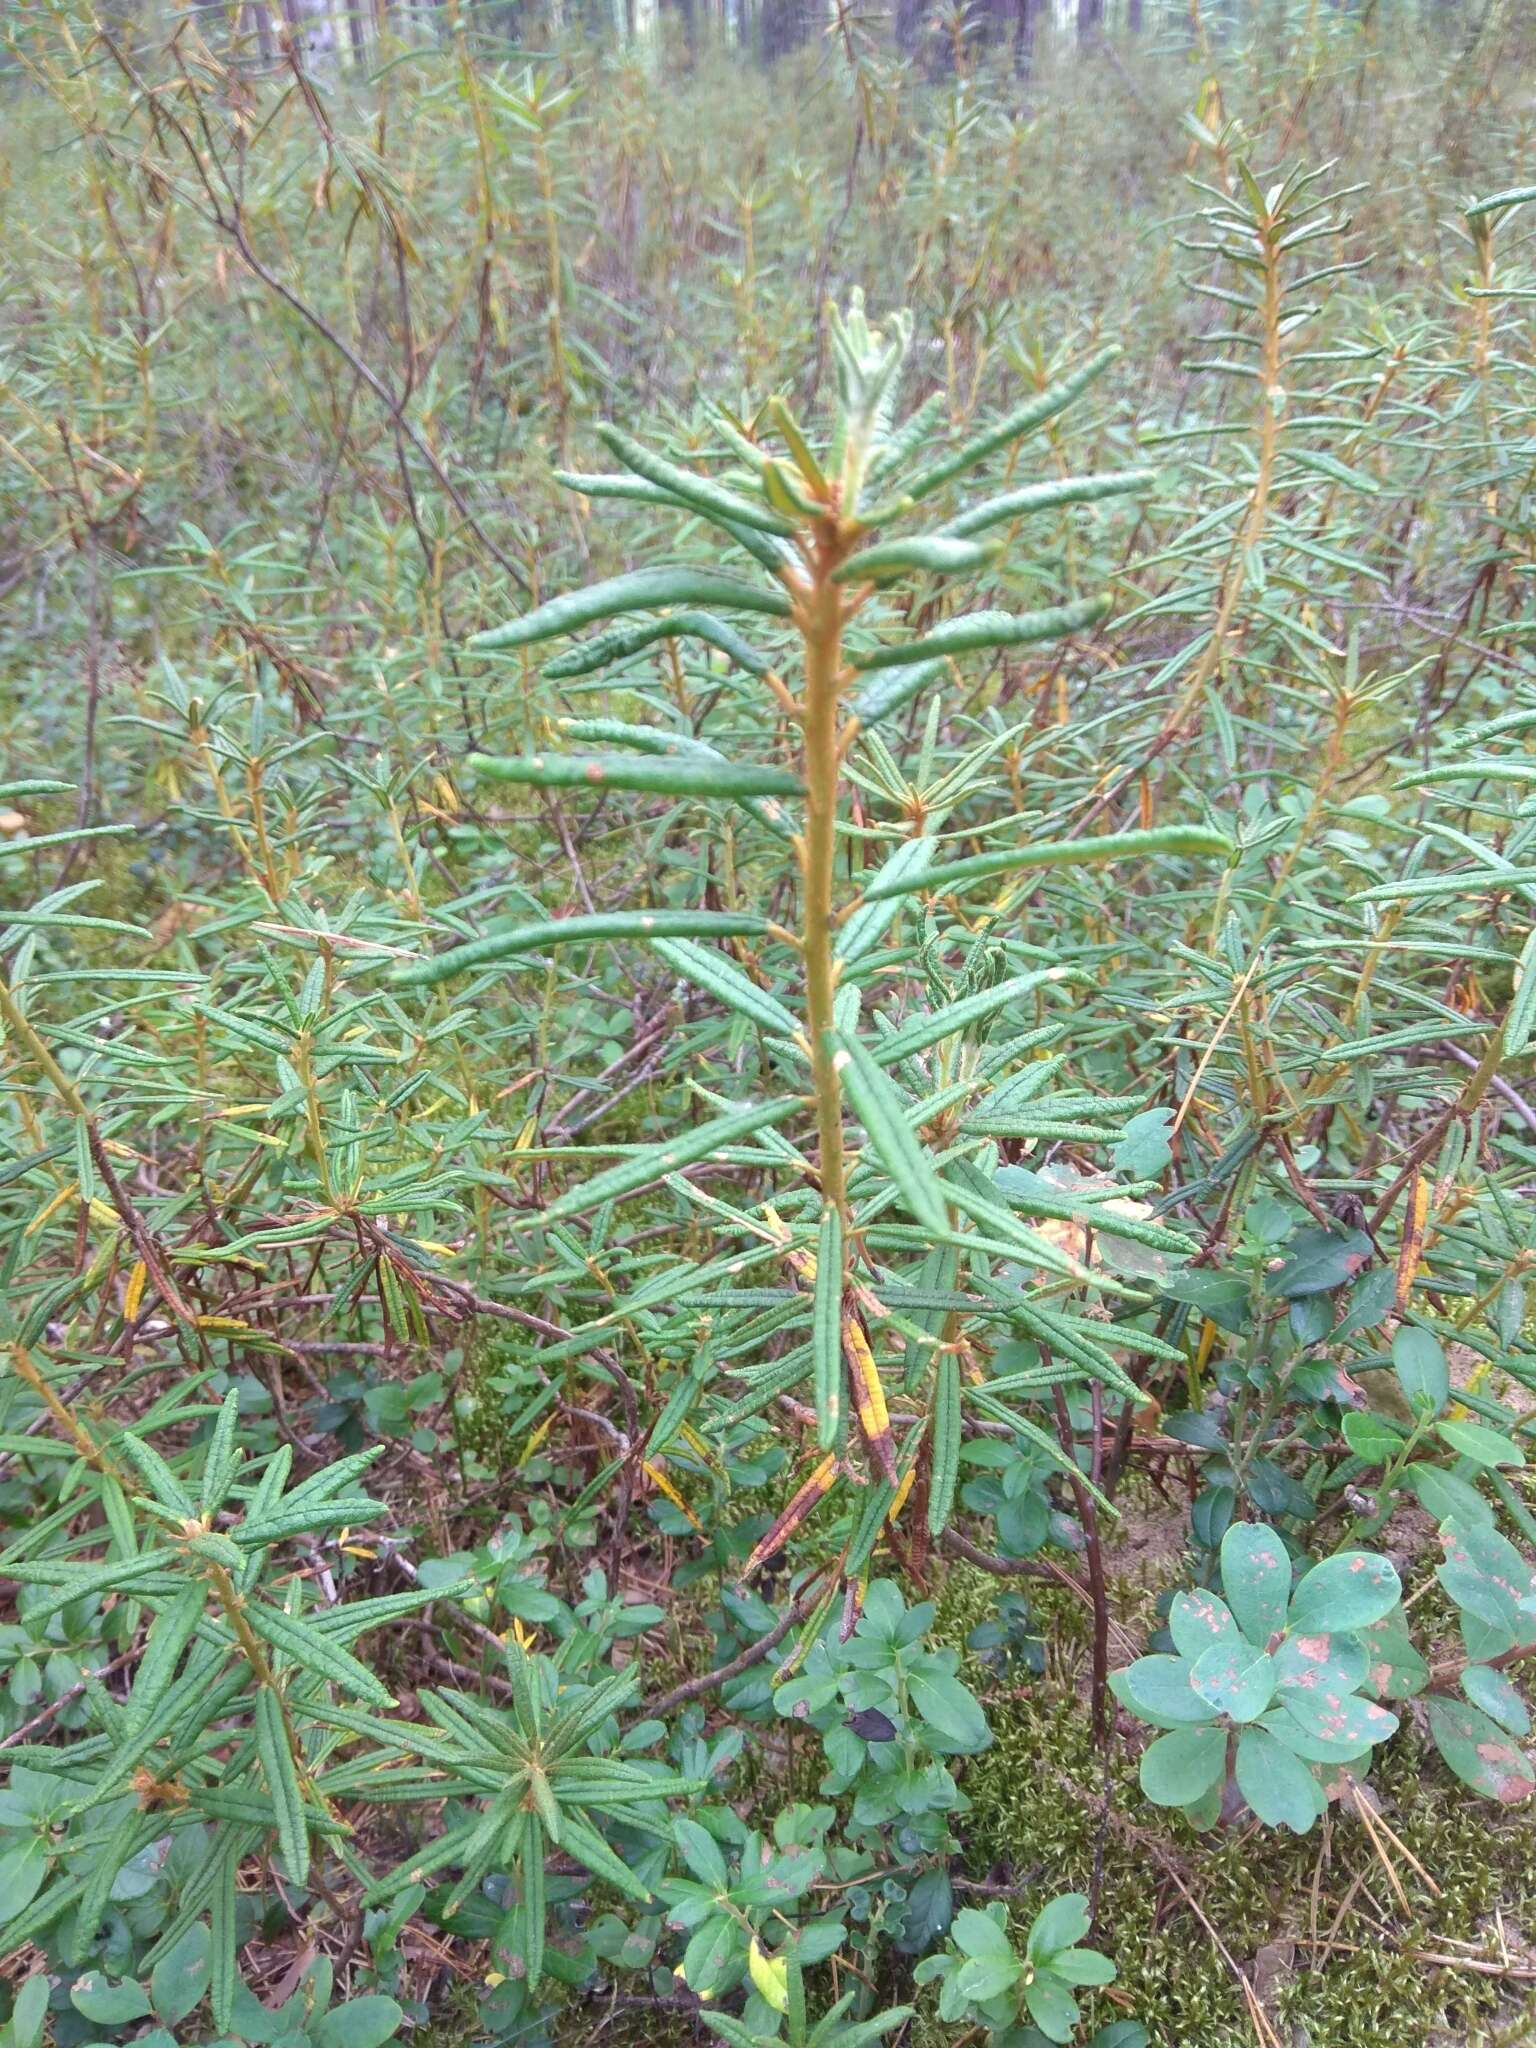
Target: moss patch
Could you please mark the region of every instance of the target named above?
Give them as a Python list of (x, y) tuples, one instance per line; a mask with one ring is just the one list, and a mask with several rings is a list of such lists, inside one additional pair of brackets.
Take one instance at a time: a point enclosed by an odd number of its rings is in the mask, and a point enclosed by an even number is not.
[[(1257, 2037), (1234, 1965), (1243, 1972), (1285, 2048), (1385, 2048), (1385, 2044), (1495, 2044), (1531, 2040), (1528, 1985), (1478, 1965), (1498, 1964), (1500, 1918), (1509, 1948), (1519, 1954), (1536, 1919), (1536, 1813), (1495, 1809), (1459, 1787), (1408, 1724), (1379, 1756), (1369, 1781), (1387, 1826), (1440, 1889), (1435, 1897), (1407, 1858), (1382, 1837), (1404, 1896), (1400, 1897), (1360, 1818), (1335, 1806), (1326, 1825), (1305, 1838), (1240, 1824), (1202, 1836), (1141, 1798), (1135, 1766), (1144, 1731), (1122, 1723), (1108, 1770), (1092, 1746), (1086, 1704), (1078, 1688), (1087, 1627), (1069, 1593), (1031, 1587), (1031, 1597), (1052, 1648), (1052, 1669), (1028, 1687), (990, 1686), (974, 1667), (967, 1675), (983, 1694), (996, 1741), (966, 1772), (968, 1868), (973, 1875), (1003, 1867), (1019, 1882), (1017, 1933), (1050, 1895), (1072, 1888), (1098, 1894), (1097, 1941), (1118, 1963), (1117, 2000), (1100, 1996), (1094, 2018), (1140, 2018), (1159, 2048), (1250, 2048)], [(941, 1628), (956, 1645), (992, 1607), (997, 1584), (969, 1571), (953, 1574), (941, 1600)], [(1133, 1611), (1147, 1589), (1122, 1585), (1116, 1611)], [(1179, 1879), (1199, 1903), (1205, 1927), (1179, 1889)]]

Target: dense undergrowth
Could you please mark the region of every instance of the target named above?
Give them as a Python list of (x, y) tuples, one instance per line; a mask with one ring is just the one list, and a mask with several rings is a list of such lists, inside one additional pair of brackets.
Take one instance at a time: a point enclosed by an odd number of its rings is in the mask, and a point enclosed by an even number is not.
[(505, 43), (505, 10), (395, 14), (344, 69), (234, 42), (218, 9), (168, 16), (56, 3), (6, 11), (0, 241), (0, 1361), (0, 1894), (11, 2048), (113, 2041), (918, 2043), (1518, 2041), (1535, 1963), (1523, 1660), (1536, 1643), (1531, 1437), (1532, 961), (1536, 38), (1517, 4), (1158, 10), (1076, 48), (1041, 31), (1025, 73), (976, 20), (941, 20), (903, 57), (881, 19), (838, 13), (824, 42), (763, 73), (710, 44)]

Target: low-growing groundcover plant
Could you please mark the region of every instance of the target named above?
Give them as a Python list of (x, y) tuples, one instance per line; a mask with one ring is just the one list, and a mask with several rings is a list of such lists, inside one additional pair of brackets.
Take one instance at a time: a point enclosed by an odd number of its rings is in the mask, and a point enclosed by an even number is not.
[(0, 1927), (9, 2043), (897, 2043), (1470, 2037), (1531, 1972), (1526, 1665), (1536, 1643), (1528, 1446), (1532, 1023), (1528, 144), (1521, 11), (1436, 5), (1400, 39), (1377, 9), (1115, 10), (1070, 62), (1038, 9), (1015, 54), (977, 14), (917, 43), (862, 16), (762, 87), (697, 42), (602, 60), (519, 9), (373, 9), (333, 62), (237, 11), (43, 1), (6, 17), (0, 95), (50, 174), (0, 179), (1, 597), (0, 978)]

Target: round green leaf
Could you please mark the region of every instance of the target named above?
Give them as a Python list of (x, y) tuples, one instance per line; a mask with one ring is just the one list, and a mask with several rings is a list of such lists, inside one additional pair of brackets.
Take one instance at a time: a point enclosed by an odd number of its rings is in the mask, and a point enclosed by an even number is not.
[(70, 1988), (71, 2003), (86, 2019), (97, 2025), (119, 2025), (148, 2016), (151, 2012), (150, 2000), (140, 1985), (130, 1979), (113, 1984), (100, 1971), (91, 1971), (80, 1977)]
[(49, 1979), (44, 1971), (40, 1970), (27, 1978), (15, 1998), (10, 2024), (11, 2038), (15, 2048), (40, 2048), (50, 1993)]
[(1016, 1957), (1010, 1954), (1006, 1956), (986, 1956), (969, 1959), (961, 1964), (958, 1974), (958, 1988), (966, 1998), (977, 2004), (983, 2004), (1011, 1990), (1021, 1973), (1022, 1966)]
[(1182, 1728), (1162, 1735), (1150, 1745), (1141, 1758), (1139, 1776), (1142, 1792), (1155, 1804), (1179, 1808), (1195, 1803), (1219, 1781), (1225, 1773), (1227, 1740), (1226, 1731), (1214, 1723), (1206, 1726)]
[(1343, 1435), (1351, 1451), (1368, 1465), (1383, 1466), (1400, 1451), (1404, 1440), (1403, 1435), (1383, 1418), (1368, 1410), (1345, 1413), (1342, 1424)]
[(1330, 1740), (1298, 1720), (1282, 1702), (1261, 1718), (1260, 1725), (1294, 1754), (1310, 1763), (1325, 1764), (1352, 1763), (1368, 1754), (1373, 1745), (1369, 1737), (1359, 1736), (1353, 1740)]
[(1255, 1645), (1262, 1646), (1284, 1627), (1292, 1580), (1291, 1560), (1277, 1532), (1262, 1524), (1234, 1523), (1221, 1540), (1222, 1581), (1227, 1602), (1244, 1635)]
[(1324, 1810), (1324, 1797), (1314, 1774), (1301, 1760), (1263, 1728), (1247, 1728), (1239, 1739), (1235, 1767), (1236, 1786), (1258, 1819), (1271, 1826), (1283, 1826), (1298, 1834), (1305, 1834)]
[(1438, 1340), (1427, 1330), (1406, 1324), (1399, 1327), (1392, 1344), (1393, 1365), (1404, 1394), (1417, 1412), (1437, 1415), (1449, 1398), (1450, 1386), (1449, 1369), (1443, 1349)]
[(1526, 1464), (1524, 1452), (1508, 1437), (1480, 1423), (1463, 1419), (1436, 1422), (1436, 1432), (1451, 1449), (1481, 1466), (1492, 1468), (1519, 1468)]
[(1204, 1652), (1191, 1668), (1190, 1683), (1195, 1692), (1222, 1713), (1239, 1722), (1254, 1721), (1270, 1704), (1274, 1694), (1275, 1674), (1273, 1659), (1250, 1643), (1241, 1641), (1235, 1644), (1219, 1643)]
[(1281, 1705), (1305, 1730), (1328, 1743), (1348, 1747), (1354, 1755), (1363, 1754), (1365, 1749), (1387, 1739), (1398, 1728), (1397, 1716), (1360, 1696), (1330, 1687), (1313, 1691), (1292, 1687), (1282, 1695)]
[(683, 1960), (684, 1982), (700, 1996), (714, 1992), (723, 1982), (734, 1966), (745, 1961), (746, 1941), (735, 1921), (726, 1915), (712, 1913), (693, 1934), (686, 1947)]
[(1283, 1642), (1275, 1657), (1277, 1691), (1282, 1697), (1287, 1690), (1351, 1692), (1365, 1684), (1368, 1668), (1365, 1650), (1349, 1636), (1315, 1636), (1292, 1634)]
[(1526, 1737), (1531, 1731), (1531, 1715), (1522, 1697), (1506, 1674), (1484, 1665), (1471, 1665), (1462, 1672), (1460, 1682), (1467, 1699), (1512, 1736)]
[(1504, 1804), (1518, 1804), (1531, 1795), (1536, 1776), (1528, 1759), (1511, 1736), (1476, 1706), (1436, 1694), (1425, 1701), (1431, 1734), (1447, 1764), (1458, 1777), (1480, 1794)]
[(1240, 1641), (1240, 1633), (1232, 1613), (1222, 1599), (1201, 1589), (1179, 1592), (1170, 1605), (1169, 1626), (1177, 1649), (1185, 1658), (1196, 1659), (1216, 1643)]
[(912, 1673), (909, 1682), (909, 1696), (913, 1709), (958, 1752), (970, 1754), (984, 1749), (990, 1744), (991, 1736), (983, 1710), (973, 1694), (957, 1679), (939, 1672)]
[(1089, 1904), (1085, 1894), (1070, 1891), (1053, 1898), (1034, 1919), (1027, 1940), (1027, 1953), (1031, 1960), (1038, 1962), (1047, 1960), (1060, 1951), (1072, 1947), (1088, 1934), (1091, 1923)]
[(1190, 1681), (1190, 1664), (1182, 1658), (1154, 1654), (1110, 1675), (1110, 1687), (1121, 1702), (1152, 1725), (1169, 1728), (1213, 1720), (1216, 1709), (1193, 1691)]
[(192, 2011), (205, 1992), (210, 1977), (210, 1935), (206, 1924), (197, 1921), (174, 1945), (155, 1967), (150, 1979), (150, 1994), (156, 2016), (172, 2027)]
[(1013, 1952), (1006, 1927), (990, 1913), (977, 1908), (964, 1908), (953, 1919), (953, 1937), (962, 1954), (972, 1957), (1009, 1955)]
[(1291, 1599), (1288, 1621), (1289, 1629), (1315, 1635), (1365, 1628), (1381, 1619), (1399, 1603), (1401, 1588), (1397, 1573), (1387, 1559), (1364, 1552), (1343, 1552), (1318, 1564), (1301, 1579)]
[(349, 2001), (328, 2011), (308, 2028), (313, 2048), (381, 2048), (396, 2036), (404, 2019), (402, 2009), (391, 1997), (367, 1995)]
[(1367, 1658), (1367, 1677), (1371, 1689), (1380, 1698), (1396, 1699), (1409, 1698), (1422, 1690), (1429, 1680), (1429, 1667), (1412, 1643), (1405, 1618), (1398, 1609), (1358, 1637)]
[(1464, 1523), (1492, 1526), (1493, 1510), (1471, 1483), (1456, 1473), (1422, 1461), (1413, 1461), (1403, 1468), (1399, 1478), (1416, 1496), (1424, 1510), (1438, 1522), (1453, 1518)]
[(37, 1835), (29, 1835), (0, 1853), (0, 1925), (17, 1916), (33, 1899), (41, 1887), (48, 1870), (48, 1856), (42, 1840)]
[(1048, 1971), (1039, 1971), (1024, 1987), (1025, 2002), (1035, 2023), (1050, 2041), (1065, 2044), (1072, 2040), (1079, 2022), (1079, 2008), (1066, 1985)]
[(1452, 1520), (1439, 1533), (1447, 1558), (1436, 1574), (1451, 1599), (1479, 1620), (1517, 1640), (1536, 1636), (1536, 1624), (1531, 1617), (1536, 1604), (1536, 1587), (1531, 1570), (1513, 1544), (1492, 1527), (1469, 1526)]

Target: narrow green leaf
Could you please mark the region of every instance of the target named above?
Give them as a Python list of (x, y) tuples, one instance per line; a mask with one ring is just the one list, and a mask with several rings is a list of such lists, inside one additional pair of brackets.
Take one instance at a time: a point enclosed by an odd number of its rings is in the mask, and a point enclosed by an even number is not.
[(873, 1049), (873, 1056), (881, 1067), (888, 1067), (987, 1020), (999, 1010), (1042, 987), (1083, 978), (1082, 970), (1066, 967), (1052, 967), (1014, 976), (935, 1010), (915, 1015)]
[(178, 1561), (178, 1553), (168, 1548), (148, 1550), (132, 1558), (111, 1558), (90, 1566), (71, 1568), (52, 1563), (13, 1562), (6, 1566), (7, 1575), (23, 1584), (45, 1584), (54, 1588), (47, 1600), (28, 1607), (28, 1619), (40, 1622), (72, 1602), (100, 1592), (126, 1590), (164, 1572), (167, 1566)]
[[(898, 842), (878, 871), (872, 884), (864, 890), (863, 897), (841, 925), (834, 946), (835, 955), (846, 965), (853, 965), (874, 951), (897, 916), (899, 904), (871, 899), (871, 887), (883, 887), (883, 896), (894, 898), (921, 887), (921, 877), (933, 859), (935, 848), (933, 838), (921, 835)], [(908, 885), (902, 888), (894, 886), (899, 882)]]
[[(144, 1845), (139, 1838), (144, 1831), (145, 1817), (135, 1806), (119, 1823), (104, 1843), (97, 1848), (90, 1861), (68, 1952), (71, 1967), (81, 1967), (90, 1955), (116, 1879), (123, 1866)], [(0, 1920), (10, 1916), (0, 1907)], [(152, 1831), (147, 1839), (155, 1839)]]
[(1504, 189), (1475, 202), (1465, 209), (1465, 217), (1469, 220), (1481, 217), (1489, 212), (1523, 204), (1536, 198), (1536, 185)]
[(594, 1876), (642, 1904), (650, 1903), (652, 1895), (594, 1827), (578, 1814), (567, 1811), (563, 1818), (564, 1839), (561, 1846), (587, 1868)]
[(946, 657), (937, 657), (908, 666), (887, 669), (862, 688), (849, 707), (851, 715), (861, 727), (871, 727), (892, 716), (948, 672), (951, 665)]
[[(573, 740), (628, 747), (653, 755), (676, 755), (718, 762), (725, 758), (716, 748), (689, 735), (658, 727), (638, 725), (619, 720), (604, 718), (582, 719), (564, 718), (557, 723)], [(777, 797), (748, 797), (740, 800), (745, 808), (779, 839), (787, 842), (794, 836), (788, 817)]]
[(1065, 504), (1084, 503), (1149, 489), (1156, 480), (1156, 471), (1142, 468), (1101, 476), (1070, 476), (1029, 485), (978, 504), (945, 523), (940, 532), (959, 537), (969, 536), (1000, 524)]
[(543, 673), (552, 681), (574, 679), (616, 662), (627, 660), (660, 640), (694, 638), (716, 648), (748, 673), (760, 676), (768, 672), (772, 663), (724, 621), (705, 611), (692, 609), (670, 612), (651, 620), (613, 630), (578, 644), (546, 664)]
[(953, 1508), (962, 1445), (961, 1383), (958, 1358), (948, 1350), (936, 1360), (932, 1440), (932, 1458), (927, 1519), (929, 1533), (936, 1538), (947, 1528)]
[(655, 758), (556, 756), (501, 757), (471, 753), (466, 763), (471, 773), (491, 781), (546, 787), (616, 789), (705, 798), (737, 798), (756, 795), (797, 796), (804, 794), (799, 780), (788, 771), (765, 764), (737, 763), (686, 756)]
[(254, 1709), (254, 1730), (257, 1750), (271, 1800), (280, 1853), (288, 1876), (300, 1888), (308, 1881), (309, 1847), (302, 1795), (280, 1703), (272, 1687), (263, 1684), (257, 1688)]
[(794, 523), (763, 504), (755, 503), (695, 472), (654, 453), (609, 422), (599, 422), (595, 432), (619, 461), (644, 479), (669, 492), (693, 510), (712, 520), (722, 519), (784, 538), (796, 532)]
[(326, 1636), (265, 1602), (253, 1600), (242, 1610), (252, 1629), (303, 1669), (334, 1683), (346, 1693), (385, 1708), (395, 1705), (393, 1697), (369, 1668)]
[(522, 1950), (528, 1990), (535, 1993), (542, 1977), (545, 1938), (544, 1838), (538, 1817), (529, 1813), (525, 1818), (521, 1854), (517, 1861), (517, 1872), (520, 1880), (523, 1930)]
[(140, 1471), (150, 1492), (163, 1507), (187, 1520), (196, 1520), (197, 1512), (189, 1494), (159, 1454), (147, 1443), (131, 1432), (123, 1432), (120, 1445)]
[(476, 652), (491, 652), (517, 647), (572, 633), (587, 625), (627, 613), (694, 605), (719, 605), (787, 618), (791, 605), (785, 590), (720, 573), (680, 565), (634, 570), (548, 601), (521, 617), (472, 636), (467, 645)]
[(239, 1389), (231, 1388), (224, 1401), (205, 1453), (199, 1503), (202, 1514), (208, 1516), (221, 1506), (229, 1490), (241, 1454), (235, 1441), (239, 1422)]
[(812, 1333), (812, 1350), (818, 1442), (823, 1451), (831, 1450), (842, 1441), (847, 1427), (843, 1401), (842, 1310), (844, 1282), (844, 1251), (841, 1213), (834, 1203), (823, 1207), (818, 1235)]
[(777, 998), (758, 987), (736, 963), (724, 955), (709, 951), (689, 940), (656, 940), (653, 950), (686, 979), (761, 1028), (780, 1037), (794, 1039), (799, 1029), (795, 1019)]
[(954, 574), (982, 567), (996, 556), (996, 545), (966, 541), (949, 533), (893, 539), (871, 545), (853, 555), (834, 571), (833, 580), (840, 583), (858, 582), (867, 578), (878, 580), (908, 572)]
[(1169, 853), (1231, 856), (1233, 844), (1224, 834), (1209, 828), (1190, 825), (1160, 827), (1083, 839), (1037, 843), (939, 865), (922, 874), (877, 880), (865, 892), (864, 901), (872, 902), (921, 890), (942, 891), (1021, 868), (1088, 864)]
[(907, 1120), (901, 1096), (854, 1034), (832, 1034), (836, 1065), (849, 1098), (876, 1153), (915, 1219), (935, 1231), (948, 1231), (951, 1225), (943, 1188), (932, 1165)]
[(1016, 408), (907, 482), (901, 492), (902, 500), (919, 500), (1060, 413), (1120, 355), (1119, 346), (1111, 345), (1098, 351), (1072, 372)]
[(962, 614), (942, 622), (923, 636), (849, 654), (853, 668), (866, 672), (999, 647), (1032, 644), (1078, 632), (1103, 618), (1110, 608), (1110, 598), (1106, 595), (1025, 613), (984, 610)]
[(147, 1726), (154, 1711), (173, 1682), (178, 1663), (204, 1613), (206, 1604), (206, 1589), (200, 1578), (187, 1586), (172, 1603), (158, 1614), (152, 1624), (127, 1703), (128, 1727), (135, 1732)]
[(259, 1520), (248, 1520), (237, 1526), (233, 1534), (240, 1545), (251, 1548), (264, 1546), (293, 1535), (342, 1526), (363, 1527), (384, 1511), (383, 1504), (369, 1496), (351, 1496), (338, 1499), (299, 1498), (296, 1494)]
[(647, 1146), (619, 1164), (568, 1190), (542, 1212), (542, 1221), (547, 1225), (588, 1210), (603, 1202), (617, 1200), (662, 1177), (694, 1163), (747, 1136), (785, 1120), (800, 1106), (798, 1098), (790, 1097), (773, 1103), (756, 1105), (714, 1119), (663, 1142)]
[(388, 977), (395, 986), (432, 986), (455, 975), (553, 945), (614, 940), (647, 942), (660, 937), (695, 937), (762, 936), (768, 929), (766, 920), (752, 913), (662, 910), (582, 914), (561, 919), (541, 920), (488, 936), (393, 969)]
[(1519, 1057), (1527, 1050), (1536, 1024), (1536, 927), (1532, 928), (1521, 949), (1514, 973), (1514, 993), (1504, 1021), (1503, 1052), (1507, 1059)]

